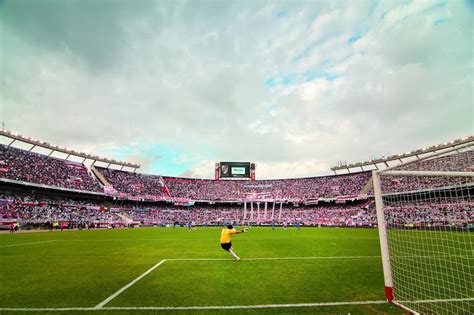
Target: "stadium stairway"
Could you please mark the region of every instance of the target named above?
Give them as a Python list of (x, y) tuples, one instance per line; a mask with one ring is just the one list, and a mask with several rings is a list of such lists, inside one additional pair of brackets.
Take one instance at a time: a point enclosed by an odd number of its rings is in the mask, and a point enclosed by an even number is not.
[(127, 214), (123, 213), (117, 213), (117, 214), (122, 220), (125, 224), (129, 224), (133, 222), (133, 218), (132, 220)]
[(372, 193), (373, 185), (373, 180), (371, 176), (369, 180), (362, 189), (359, 194), (362, 195), (368, 195), (371, 191)]
[(107, 187), (112, 186), (98, 170), (92, 165), (90, 169), (99, 182), (100, 183), (104, 186)]

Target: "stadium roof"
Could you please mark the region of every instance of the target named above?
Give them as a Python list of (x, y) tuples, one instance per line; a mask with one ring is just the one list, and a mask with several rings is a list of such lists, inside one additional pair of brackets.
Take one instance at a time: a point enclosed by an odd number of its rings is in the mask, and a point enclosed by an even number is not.
[(108, 163), (108, 167), (111, 165), (117, 165), (117, 166), (134, 168), (135, 169), (140, 168), (140, 164), (114, 160), (114, 159), (105, 158), (90, 154), (76, 151), (71, 149), (58, 146), (57, 145), (42, 141), (29, 137), (24, 136), (14, 132), (3, 129), (0, 129), (0, 136), (3, 136), (12, 140), (6, 146), (11, 146), (15, 141), (19, 141), (25, 143), (31, 144), (32, 146), (29, 151), (36, 147), (40, 147), (52, 150), (48, 156), (55, 152), (59, 152), (67, 154), (66, 160), (71, 156), (81, 157), (85, 160), (81, 161), (83, 162), (88, 159), (93, 161), (92, 165), (96, 162), (101, 162)]
[(351, 169), (358, 168), (363, 169), (364, 166), (373, 166), (378, 169), (377, 164), (381, 163), (387, 167), (389, 167), (388, 162), (397, 161), (404, 162), (402, 159), (413, 157), (420, 158), (420, 155), (431, 153), (437, 153), (440, 151), (450, 149), (449, 151), (455, 150), (466, 147), (474, 145), (474, 136), (468, 136), (466, 137), (441, 144), (431, 146), (399, 154), (393, 155), (387, 157), (383, 156), (380, 158), (372, 159), (367, 161), (349, 164), (344, 162), (340, 162), (335, 166), (331, 167), (331, 170), (335, 172), (339, 170), (347, 170), (350, 174)]

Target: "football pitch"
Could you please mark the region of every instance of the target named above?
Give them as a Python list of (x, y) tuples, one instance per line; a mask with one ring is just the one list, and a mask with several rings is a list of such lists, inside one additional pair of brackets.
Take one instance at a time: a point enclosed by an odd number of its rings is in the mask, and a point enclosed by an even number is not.
[(401, 309), (385, 303), (383, 278), (377, 229), (324, 228), (277, 229), (253, 227), (248, 233), (233, 236), (232, 241), (235, 251), (243, 260), (234, 262), (219, 246), (220, 228), (198, 228), (194, 232), (183, 228), (154, 228), (72, 231), (0, 235), (0, 314), (33, 313), (121, 314), (142, 313), (207, 314), (283, 314), (341, 313), (361, 314), (404, 313)]

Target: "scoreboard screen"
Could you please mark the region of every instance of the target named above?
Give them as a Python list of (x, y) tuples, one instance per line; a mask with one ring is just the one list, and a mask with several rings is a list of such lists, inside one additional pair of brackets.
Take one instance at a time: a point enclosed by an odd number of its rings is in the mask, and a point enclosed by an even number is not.
[(219, 177), (222, 178), (250, 178), (250, 173), (251, 163), (249, 162), (220, 162), (219, 165)]

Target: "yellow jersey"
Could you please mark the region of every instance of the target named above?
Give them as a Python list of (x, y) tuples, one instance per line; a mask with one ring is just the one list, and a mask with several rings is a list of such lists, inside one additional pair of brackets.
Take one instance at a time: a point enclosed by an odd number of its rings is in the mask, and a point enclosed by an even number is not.
[(231, 235), (236, 233), (237, 231), (236, 229), (232, 229), (224, 228), (226, 229), (222, 229), (220, 243), (223, 244), (231, 242)]

